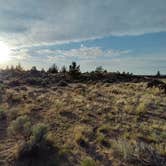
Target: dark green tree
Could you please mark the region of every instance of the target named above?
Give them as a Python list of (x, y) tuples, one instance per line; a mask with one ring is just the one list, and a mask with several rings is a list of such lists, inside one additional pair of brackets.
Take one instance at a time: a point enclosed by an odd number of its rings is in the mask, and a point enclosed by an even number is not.
[(158, 69), (156, 76), (159, 77), (161, 76), (160, 71)]
[(41, 73), (45, 73), (45, 69), (43, 67), (41, 70)]
[(11, 65), (10, 70), (13, 71), (15, 70), (13, 69), (15, 69), (13, 65)]
[(98, 66), (97, 68), (96, 66), (95, 72), (98, 73), (103, 73), (105, 71), (102, 66)]
[(80, 65), (76, 65), (78, 64), (76, 62), (72, 62), (71, 66), (70, 64), (69, 67), (69, 73), (72, 77), (77, 78), (79, 77), (81, 73), (80, 69)]
[(67, 70), (66, 66), (62, 66), (61, 71), (61, 73), (66, 73), (67, 71)]
[(18, 66), (17, 64), (15, 69), (18, 71), (23, 71), (23, 69), (20, 63), (18, 63)]
[(36, 67), (37, 66), (32, 66), (31, 70), (30, 71), (34, 73), (38, 71)]
[(48, 70), (49, 73), (58, 73), (58, 68), (56, 64), (53, 64)]

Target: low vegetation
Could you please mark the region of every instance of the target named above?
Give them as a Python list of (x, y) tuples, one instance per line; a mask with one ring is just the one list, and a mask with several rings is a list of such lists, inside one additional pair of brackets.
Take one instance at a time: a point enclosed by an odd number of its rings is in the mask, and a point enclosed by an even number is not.
[(24, 71), (21, 66), (14, 69), (12, 74), (5, 70), (2, 74), (3, 78), (0, 88), (1, 93), (0, 96), (0, 165), (8, 166), (12, 165), (21, 166), (74, 166), (118, 166), (122, 165), (135, 166), (165, 166), (166, 162), (166, 117), (165, 113), (166, 103), (166, 95), (163, 88), (165, 86), (164, 79), (160, 77), (160, 81), (154, 81), (154, 78), (135, 77), (130, 74), (109, 73), (100, 67), (91, 73), (81, 73), (80, 66), (76, 64), (72, 64), (68, 71), (66, 67), (60, 70), (56, 65), (52, 66), (53, 70), (47, 72), (43, 70), (39, 71), (34, 67), (29, 71)]
[(2, 120), (6, 118), (6, 114), (5, 110), (0, 108), (0, 120)]

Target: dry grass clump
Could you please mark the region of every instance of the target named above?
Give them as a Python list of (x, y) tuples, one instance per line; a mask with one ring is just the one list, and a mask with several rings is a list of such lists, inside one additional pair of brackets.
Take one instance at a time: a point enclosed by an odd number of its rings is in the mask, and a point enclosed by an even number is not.
[(136, 113), (140, 116), (144, 115), (147, 111), (147, 104), (144, 102), (141, 103), (140, 102), (136, 109)]
[(11, 122), (11, 120), (15, 120), (19, 115), (19, 110), (15, 108), (8, 110), (7, 115), (8, 118)]
[(107, 138), (102, 134), (101, 134), (97, 136), (97, 143), (98, 143), (107, 148), (110, 148), (110, 143), (108, 138)]
[(150, 166), (164, 166), (164, 165), (166, 162), (165, 158), (161, 156), (150, 146), (144, 143), (139, 142), (129, 142), (126, 140), (119, 139), (119, 140), (113, 142), (112, 145), (112, 146), (114, 150), (114, 155), (117, 157), (122, 157), (123, 160), (127, 162), (131, 163), (134, 165), (145, 166), (149, 165)]
[[(66, 87), (51, 85), (51, 88), (26, 85), (26, 89), (19, 86), (11, 89), (10, 87), (3, 93), (0, 108), (4, 108), (6, 118), (1, 122), (5, 123), (0, 126), (0, 141), (2, 153), (0, 151), (0, 159), (4, 153), (8, 158), (8, 153), (9, 149), (16, 154), (15, 160), (23, 165), (30, 164), (28, 161), (33, 161), (34, 165), (49, 165), (48, 161), (52, 161), (53, 165), (61, 165), (65, 166), (72, 165), (117, 165), (142, 165), (153, 166), (157, 162), (162, 166), (166, 154), (165, 143), (166, 137), (165, 133), (166, 129), (165, 117), (166, 97), (162, 92), (155, 93), (153, 88), (147, 88), (147, 83), (119, 83), (115, 84), (109, 83), (89, 83), (87, 84), (79, 83), (77, 84), (70, 84)], [(19, 96), (19, 102), (14, 102), (12, 96), (12, 102), (8, 101), (9, 94), (15, 94)], [(18, 145), (15, 151), (11, 149), (15, 146), (9, 141), (12, 141)], [(9, 135), (5, 134), (7, 127)]]
[(97, 135), (97, 139), (96, 137), (97, 142), (101, 144), (103, 146), (109, 148), (110, 147), (110, 143), (108, 138), (105, 136), (110, 132), (111, 128), (110, 125), (106, 124), (101, 126), (98, 128)]
[(8, 134), (11, 136), (13, 136), (17, 138), (21, 138), (20, 137), (26, 140), (28, 139), (31, 133), (31, 123), (29, 118), (25, 115), (24, 116), (20, 116), (15, 120), (14, 120), (11, 122), (9, 127), (8, 128)]
[(6, 98), (7, 103), (11, 106), (18, 104), (20, 104), (21, 103), (23, 99), (21, 95), (18, 93), (14, 92), (10, 91), (12, 92), (9, 91), (6, 95), (7, 99)]
[(76, 126), (75, 126), (73, 131), (74, 137), (75, 140), (77, 144), (83, 147), (87, 147), (88, 145), (88, 136), (90, 132), (90, 128), (87, 127), (89, 126), (83, 125), (78, 125)]
[(32, 129), (32, 133), (30, 137), (30, 140), (32, 144), (40, 143), (45, 140), (48, 132), (48, 126), (42, 123), (38, 123), (38, 124), (33, 126)]
[(6, 118), (6, 111), (4, 109), (0, 108), (0, 120), (2, 120)]
[(96, 163), (92, 158), (88, 157), (86, 158), (81, 162), (81, 166), (96, 166)]
[(23, 139), (19, 139), (19, 143), (15, 152), (15, 163), (16, 165), (27, 166), (30, 164), (33, 166), (38, 165), (54, 165), (59, 163), (62, 155), (59, 155), (59, 149), (53, 145), (54, 144), (48, 140), (50, 139), (47, 139), (48, 131), (48, 126), (42, 123), (38, 123), (38, 124), (32, 126), (27, 116), (21, 116), (11, 123), (9, 129), (8, 128), (9, 133), (18, 138), (19, 135)]

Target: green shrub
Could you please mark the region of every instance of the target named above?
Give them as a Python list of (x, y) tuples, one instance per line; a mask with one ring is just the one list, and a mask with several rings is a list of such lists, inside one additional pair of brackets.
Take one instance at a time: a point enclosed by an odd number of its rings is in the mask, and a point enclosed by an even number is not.
[(34, 85), (38, 86), (42, 84), (43, 79), (38, 77), (29, 77), (31, 78), (27, 78), (26, 81), (29, 85)]
[(0, 120), (2, 120), (6, 118), (6, 111), (5, 110), (0, 108)]
[(38, 124), (34, 126), (33, 125), (32, 131), (31, 138), (30, 136), (30, 141), (34, 144), (36, 144), (44, 142), (46, 139), (46, 138), (48, 131), (48, 126), (42, 123), (40, 123)]
[(104, 69), (102, 66), (98, 66), (97, 68), (96, 66), (95, 72), (98, 73), (104, 73), (105, 70)]
[(13, 105), (21, 103), (22, 99), (22, 96), (20, 94), (16, 93), (8, 93), (7, 96), (7, 101), (9, 105)]
[(36, 66), (32, 66), (31, 71), (30, 69), (31, 73), (35, 73), (38, 72), (37, 67)]
[(97, 142), (99, 143), (103, 146), (109, 148), (110, 146), (110, 144), (107, 138), (102, 134), (100, 134), (97, 138)]
[(56, 64), (53, 64), (48, 70), (49, 73), (58, 73), (58, 68)]
[(4, 84), (0, 82), (0, 92), (4, 90), (5, 86)]
[(18, 116), (18, 110), (16, 109), (12, 109), (8, 111), (7, 115), (9, 120), (15, 120)]
[[(47, 139), (48, 129), (47, 125), (40, 123), (36, 125), (34, 125), (31, 129), (31, 135), (29, 138), (29, 140), (25, 141), (21, 144), (19, 144), (19, 146), (16, 152), (16, 165), (18, 165), (21, 163), (27, 163), (27, 161), (31, 161), (31, 165), (48, 165), (52, 166), (59, 165), (61, 158), (59, 157), (61, 157), (58, 152), (59, 152), (59, 148), (55, 147), (52, 142), (51, 142)], [(27, 164), (27, 166), (29, 165), (30, 164)]]
[(18, 117), (16, 120), (14, 120), (12, 121), (8, 128), (8, 134), (17, 138), (22, 138), (25, 140), (23, 141), (29, 142), (29, 143), (34, 145), (35, 144), (39, 144), (45, 141), (46, 141), (46, 137), (48, 132), (48, 128), (47, 125), (40, 123), (36, 125), (32, 126), (29, 118), (26, 115)]
[(77, 144), (84, 148), (87, 148), (88, 146), (88, 142), (87, 135), (89, 132), (88, 128), (86, 127), (88, 126), (81, 125), (77, 125), (79, 126), (75, 126), (73, 133), (74, 134), (74, 138)]
[(88, 157), (81, 162), (81, 166), (96, 166), (96, 164), (94, 160), (92, 158)]
[(136, 112), (140, 117), (144, 115), (145, 113), (146, 115), (147, 109), (147, 104), (145, 102), (141, 102), (141, 104), (140, 102), (136, 109)]
[(23, 116), (21, 116), (17, 118), (18, 119), (12, 121), (8, 128), (8, 131), (9, 135), (16, 137), (22, 137), (26, 140), (28, 139), (31, 133), (31, 123), (29, 118), (25, 115)]
[(64, 73), (68, 72), (67, 71), (67, 70), (66, 66), (62, 66), (61, 71), (59, 72)]
[(131, 144), (129, 144), (126, 140), (122, 140), (120, 139), (118, 140), (113, 142), (112, 146), (114, 150), (115, 154), (119, 154), (116, 156), (119, 156), (123, 158), (125, 160), (129, 160), (127, 159), (132, 158), (133, 150), (133, 146), (132, 148)]
[(78, 78), (79, 77), (81, 73), (80, 69), (80, 65), (76, 65), (78, 64), (76, 62), (72, 62), (72, 63), (69, 67), (69, 74), (74, 78)]

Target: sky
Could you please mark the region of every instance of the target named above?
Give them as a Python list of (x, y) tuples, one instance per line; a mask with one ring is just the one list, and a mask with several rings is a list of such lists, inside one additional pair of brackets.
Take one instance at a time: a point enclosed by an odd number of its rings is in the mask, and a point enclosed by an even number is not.
[[(0, 41), (3, 45), (7, 45), (10, 50), (10, 59), (6, 63), (0, 64), (0, 67), (11, 64), (15, 65), (20, 62), (25, 68), (30, 68), (35, 65), (40, 69), (43, 67), (47, 68), (55, 62), (59, 67), (64, 65), (68, 66), (72, 61), (76, 61), (81, 67), (81, 71), (87, 71), (94, 70), (97, 66), (101, 66), (110, 71), (127, 71), (136, 74), (156, 74), (158, 69), (162, 74), (166, 74), (166, 0), (0, 0)], [(0, 46), (0, 58), (3, 59), (3, 50)]]

